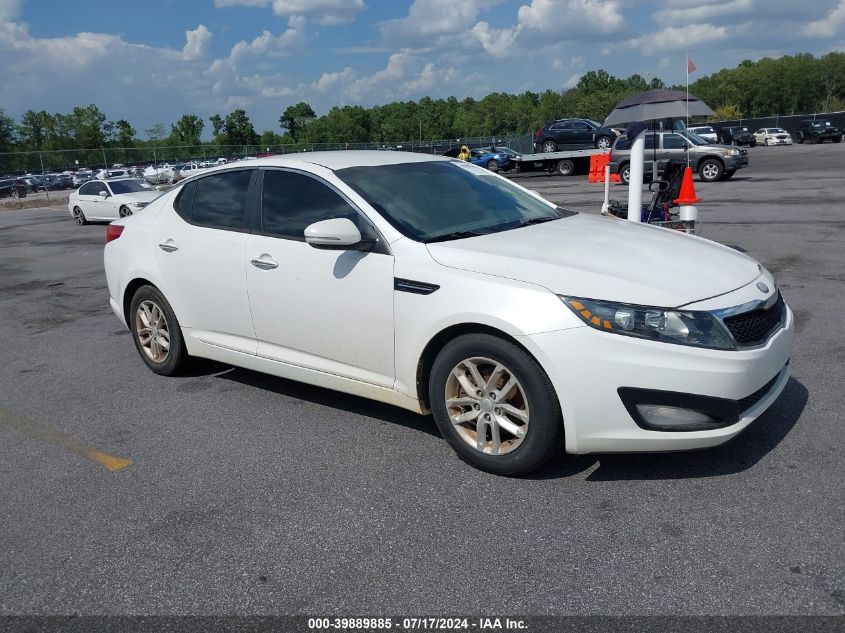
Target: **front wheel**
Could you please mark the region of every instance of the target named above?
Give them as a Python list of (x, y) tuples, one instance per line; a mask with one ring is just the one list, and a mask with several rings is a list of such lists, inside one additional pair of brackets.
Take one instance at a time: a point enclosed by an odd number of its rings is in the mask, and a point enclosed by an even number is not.
[(842, 139), (841, 137), (836, 137), (832, 139), (833, 141), (833, 143), (840, 143)]
[(542, 147), (544, 153), (549, 153), (557, 151), (557, 146), (556, 142), (550, 140), (544, 142)]
[(487, 334), (467, 334), (454, 339), (445, 346), (435, 360), (429, 382), (429, 395), (433, 416), (442, 435), (462, 459), (474, 467), (499, 475), (512, 476), (527, 474), (539, 468), (556, 454), (562, 445), (563, 431), (561, 411), (557, 396), (548, 377), (536, 361), (521, 348), (506, 340)]
[(803, 133), (799, 133), (796, 139), (798, 144), (803, 144), (805, 139), (804, 138)]
[(724, 172), (724, 167), (721, 162), (715, 159), (709, 159), (704, 161), (703, 161), (699, 167), (699, 174), (702, 180), (706, 182), (714, 182), (720, 180)]
[(620, 179), (622, 183), (627, 184), (630, 182), (630, 165), (626, 164), (620, 168)]
[(15, 198), (19, 198), (20, 194), (17, 188), (13, 187), (10, 192), (10, 197)]
[(168, 376), (177, 374), (187, 363), (189, 359), (179, 323), (170, 305), (157, 288), (147, 285), (138, 289), (132, 299), (128, 316), (130, 328), (136, 348), (145, 364), (155, 373)]
[(492, 172), (498, 172), (499, 170), (498, 162), (494, 159), (492, 159), (488, 161), (487, 165), (486, 165), (488, 170)]
[(132, 215), (132, 211), (126, 206), (121, 206), (119, 210), (119, 217), (124, 218)]
[(596, 140), (595, 148), (605, 150), (610, 149), (612, 144), (612, 140), (606, 136), (599, 136)]

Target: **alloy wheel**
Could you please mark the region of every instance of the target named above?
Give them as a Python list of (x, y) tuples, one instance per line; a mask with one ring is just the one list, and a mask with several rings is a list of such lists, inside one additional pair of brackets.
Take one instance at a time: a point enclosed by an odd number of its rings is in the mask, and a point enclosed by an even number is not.
[(472, 357), (459, 362), (450, 373), (445, 385), (445, 401), (448, 416), (459, 436), (470, 446), (482, 453), (492, 455), (503, 455), (511, 452), (521, 445), (528, 433), (530, 416), (528, 402), (524, 388), (515, 374), (502, 363), (483, 357)]
[(81, 226), (84, 225), (85, 221), (84, 215), (79, 207), (74, 207), (73, 212), (73, 216), (77, 224)]
[(719, 172), (719, 168), (715, 164), (709, 163), (702, 168), (702, 176), (707, 180), (712, 180), (717, 177)]
[(124, 206), (119, 209), (119, 216), (122, 217), (127, 217), (132, 215), (132, 211), (126, 207)]
[(139, 304), (135, 318), (135, 327), (139, 343), (149, 359), (156, 363), (163, 363), (167, 360), (170, 349), (170, 331), (163, 311), (154, 301), (146, 300)]
[(606, 149), (610, 148), (611, 144), (610, 140), (606, 137), (600, 137), (597, 142), (597, 148), (602, 149)]
[(545, 153), (549, 153), (557, 151), (557, 147), (555, 142), (551, 141), (546, 141), (543, 145), (543, 152)]

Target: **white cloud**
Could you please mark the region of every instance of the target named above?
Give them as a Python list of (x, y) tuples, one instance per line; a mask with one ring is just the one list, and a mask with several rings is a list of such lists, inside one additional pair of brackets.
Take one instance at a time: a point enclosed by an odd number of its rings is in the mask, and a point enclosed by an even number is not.
[(214, 0), (214, 7), (223, 8), (236, 6), (257, 7), (265, 8), (272, 5), (274, 14), (284, 17), (301, 16), (315, 19), (320, 25), (334, 25), (345, 24), (353, 21), (358, 13), (366, 8), (364, 0)]
[(754, 0), (730, 0), (726, 2), (703, 2), (699, 0), (692, 0), (674, 5), (679, 8), (669, 8), (656, 11), (653, 15), (654, 20), (659, 24), (674, 25), (686, 25), (698, 22), (712, 22), (714, 18), (750, 13), (754, 8)]
[(531, 4), (521, 6), (518, 11), (517, 36), (533, 42), (557, 42), (563, 39), (593, 39), (597, 36), (611, 35), (619, 32), (625, 27), (625, 19), (621, 13), (621, 2), (617, 0), (532, 0)]
[(0, 23), (11, 21), (17, 18), (19, 14), (21, 4), (20, 0), (0, 0)]
[(484, 0), (413, 0), (406, 17), (382, 22), (378, 25), (386, 41), (405, 46), (411, 46), (416, 44), (429, 45), (435, 44), (440, 37), (463, 34), (473, 25), (479, 12), (500, 0), (489, 1)]
[(482, 46), (487, 53), (494, 57), (507, 57), (510, 53), (514, 43), (514, 34), (513, 30), (508, 28), (500, 29), (491, 28), (487, 22), (478, 22), (470, 31), (475, 38)]
[(841, 35), (845, 29), (845, 0), (840, 0), (839, 4), (829, 12), (827, 16), (819, 20), (808, 23), (801, 30), (802, 34), (809, 37), (814, 37), (827, 38)]
[(740, 33), (747, 31), (752, 23), (745, 23), (734, 27), (720, 26), (704, 23), (702, 24), (691, 24), (684, 26), (670, 26), (653, 33), (646, 34), (632, 39), (624, 44), (628, 47), (641, 50), (644, 55), (650, 55), (670, 51), (682, 51), (686, 48), (692, 48), (706, 44), (710, 44), (726, 40)]
[(224, 65), (235, 66), (245, 58), (252, 56), (259, 57), (280, 57), (288, 54), (302, 47), (306, 41), (305, 30), (306, 18), (299, 16), (292, 16), (289, 20), (288, 28), (277, 36), (266, 30), (250, 42), (241, 40), (232, 47), (228, 58), (215, 60), (211, 69), (219, 68)]
[(355, 76), (354, 70), (350, 67), (346, 67), (342, 71), (336, 72), (323, 73), (317, 81), (313, 83), (313, 88), (320, 92), (324, 92), (340, 83), (342, 83), (350, 79)]
[(189, 60), (197, 59), (206, 55), (210, 47), (212, 36), (211, 30), (201, 24), (194, 30), (186, 31), (186, 43), (182, 51), (184, 59)]
[(365, 96), (371, 96), (375, 88), (379, 87), (384, 89), (391, 84), (396, 84), (405, 77), (405, 69), (408, 59), (406, 54), (399, 52), (390, 56), (384, 69), (377, 71), (371, 75), (356, 79), (347, 89), (346, 93), (352, 100), (359, 101)]

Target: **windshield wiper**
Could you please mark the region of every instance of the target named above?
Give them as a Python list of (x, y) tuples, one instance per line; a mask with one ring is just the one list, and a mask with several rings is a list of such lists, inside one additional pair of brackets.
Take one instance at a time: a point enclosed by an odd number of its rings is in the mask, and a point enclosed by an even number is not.
[(560, 217), (556, 217), (542, 216), (544, 217), (539, 217), (522, 220), (516, 227), (523, 227), (547, 222), (560, 219)]
[(455, 231), (457, 232), (448, 233), (423, 240), (424, 243), (429, 243), (454, 240), (480, 236), (489, 234), (485, 232), (471, 231)]

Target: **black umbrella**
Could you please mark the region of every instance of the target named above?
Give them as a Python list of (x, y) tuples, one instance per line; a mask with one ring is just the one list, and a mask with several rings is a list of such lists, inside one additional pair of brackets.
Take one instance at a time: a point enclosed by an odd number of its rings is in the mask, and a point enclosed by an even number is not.
[(687, 116), (704, 115), (714, 115), (712, 109), (699, 99), (682, 91), (658, 89), (643, 92), (629, 97), (620, 102), (608, 116), (604, 122), (604, 126), (622, 125), (628, 123), (662, 119), (682, 118)]

